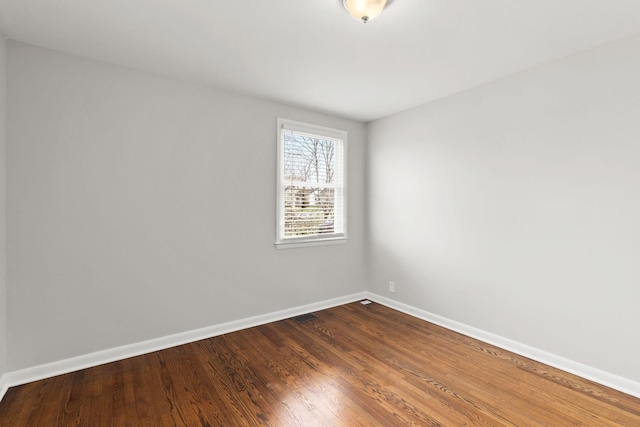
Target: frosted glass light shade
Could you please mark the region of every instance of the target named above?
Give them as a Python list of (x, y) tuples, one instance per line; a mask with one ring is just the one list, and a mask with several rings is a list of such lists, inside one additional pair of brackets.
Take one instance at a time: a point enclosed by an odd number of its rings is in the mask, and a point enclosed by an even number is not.
[(382, 11), (389, 0), (343, 0), (344, 6), (349, 12), (351, 16), (366, 23), (367, 22), (376, 18)]

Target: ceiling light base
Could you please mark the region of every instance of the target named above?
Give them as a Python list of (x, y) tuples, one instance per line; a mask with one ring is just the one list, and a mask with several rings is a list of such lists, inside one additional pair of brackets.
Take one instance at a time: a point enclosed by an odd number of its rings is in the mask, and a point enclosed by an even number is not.
[(342, 0), (343, 4), (345, 8), (353, 18), (366, 23), (374, 19), (382, 13), (383, 9), (391, 3), (391, 0)]

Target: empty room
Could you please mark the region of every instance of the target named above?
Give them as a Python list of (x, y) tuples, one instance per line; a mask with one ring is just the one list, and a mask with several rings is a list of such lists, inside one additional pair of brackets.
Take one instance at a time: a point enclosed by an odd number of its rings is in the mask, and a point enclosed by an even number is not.
[(233, 0), (0, 0), (0, 289), (0, 426), (640, 426), (640, 0)]

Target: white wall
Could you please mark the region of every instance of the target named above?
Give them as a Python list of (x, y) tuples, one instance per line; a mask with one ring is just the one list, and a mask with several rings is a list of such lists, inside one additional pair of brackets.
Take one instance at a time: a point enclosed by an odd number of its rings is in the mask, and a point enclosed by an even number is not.
[(6, 336), (6, 254), (6, 168), (5, 157), (6, 149), (5, 104), (6, 50), (6, 41), (3, 35), (0, 33), (0, 378), (5, 373), (7, 345)]
[[(640, 380), (638, 339), (640, 283), (640, 195), (640, 125), (640, 37), (621, 41), (369, 124), (367, 219), (365, 215), (365, 127), (360, 123), (202, 87), (12, 42), (8, 43), (7, 129), (8, 313), (8, 370), (15, 370), (86, 353), (354, 293), (365, 289), (365, 256), (369, 256), (370, 291), (636, 381)], [(275, 197), (275, 123), (278, 116), (349, 130), (349, 241), (348, 245), (279, 251), (274, 248)], [(364, 219), (370, 223), (369, 252), (365, 251)], [(0, 275), (0, 309), (4, 309), (4, 275)], [(396, 281), (396, 294), (385, 291), (389, 280)], [(321, 269), (326, 280), (308, 274)]]
[[(364, 124), (70, 56), (10, 41), (8, 45), (7, 136), (9, 276), (8, 301), (8, 370), (15, 370), (82, 354), (364, 291)], [(277, 116), (348, 130), (349, 242), (345, 245), (275, 250), (275, 213), (276, 121)]]
[[(640, 38), (634, 36), (494, 83), (370, 123), (368, 130), (371, 291), (413, 306), (632, 380), (640, 381), (640, 343), (638, 339), (640, 286)], [(387, 293), (387, 281), (396, 281), (396, 294)]]

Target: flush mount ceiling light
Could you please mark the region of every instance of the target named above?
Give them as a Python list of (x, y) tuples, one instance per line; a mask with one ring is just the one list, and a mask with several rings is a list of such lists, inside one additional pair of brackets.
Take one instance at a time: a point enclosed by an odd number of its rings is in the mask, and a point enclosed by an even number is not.
[(344, 7), (345, 7), (352, 17), (365, 23), (376, 18), (383, 10), (390, 0), (343, 0)]

